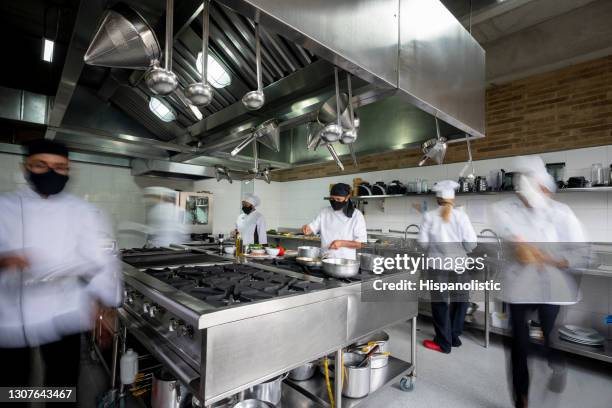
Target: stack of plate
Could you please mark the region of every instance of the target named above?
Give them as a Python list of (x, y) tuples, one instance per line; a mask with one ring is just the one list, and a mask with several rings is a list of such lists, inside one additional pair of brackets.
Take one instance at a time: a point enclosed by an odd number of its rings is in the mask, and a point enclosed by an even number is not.
[(565, 325), (559, 329), (559, 335), (560, 339), (579, 344), (590, 346), (604, 346), (605, 338), (594, 329), (588, 328), (572, 325)]

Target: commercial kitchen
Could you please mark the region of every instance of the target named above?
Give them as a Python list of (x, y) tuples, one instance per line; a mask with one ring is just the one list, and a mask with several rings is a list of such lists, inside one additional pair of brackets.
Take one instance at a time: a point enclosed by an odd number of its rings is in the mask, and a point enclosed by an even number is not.
[[(23, 0), (0, 2), (0, 23), (6, 56), (0, 78), (0, 354), (4, 372), (0, 377), (0, 406), (153, 407), (303, 408), (384, 407), (611, 407), (612, 403), (612, 29), (612, 1), (600, 0)], [(436, 290), (412, 290), (422, 284), (474, 285), (438, 300)], [(428, 267), (429, 257), (447, 255), (454, 259), (451, 267)], [(459, 270), (458, 258), (476, 260), (478, 272)]]

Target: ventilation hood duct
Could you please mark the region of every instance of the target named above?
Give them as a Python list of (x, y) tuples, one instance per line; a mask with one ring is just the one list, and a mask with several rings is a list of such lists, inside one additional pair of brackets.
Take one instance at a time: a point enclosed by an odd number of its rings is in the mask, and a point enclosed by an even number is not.
[(131, 174), (134, 176), (146, 176), (170, 178), (180, 179), (199, 180), (211, 178), (215, 178), (217, 174), (214, 166), (204, 166), (172, 162), (161, 160), (154, 160), (134, 159), (130, 162), (132, 167)]

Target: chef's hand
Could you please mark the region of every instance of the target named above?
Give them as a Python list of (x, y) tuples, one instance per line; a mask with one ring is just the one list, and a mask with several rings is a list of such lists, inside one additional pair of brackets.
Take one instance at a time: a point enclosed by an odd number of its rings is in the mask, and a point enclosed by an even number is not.
[(302, 226), (302, 233), (305, 235), (312, 235), (313, 233), (312, 229), (307, 224)]
[(332, 250), (338, 249), (345, 246), (345, 241), (341, 240), (335, 240), (329, 245), (329, 249), (334, 249)]
[(0, 268), (14, 268), (21, 269), (29, 267), (29, 262), (25, 257), (21, 256), (13, 255), (8, 256), (0, 257)]

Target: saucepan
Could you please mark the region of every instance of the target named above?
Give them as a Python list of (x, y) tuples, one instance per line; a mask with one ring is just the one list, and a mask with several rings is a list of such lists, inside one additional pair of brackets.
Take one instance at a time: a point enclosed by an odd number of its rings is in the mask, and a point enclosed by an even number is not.
[(298, 257), (309, 258), (319, 258), (320, 256), (320, 252), (321, 252), (320, 248), (311, 246), (299, 246), (297, 249), (298, 253)]
[(356, 276), (359, 273), (360, 265), (359, 261), (355, 260), (340, 258), (326, 258), (321, 261), (324, 272), (329, 275), (336, 278), (348, 278)]

